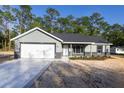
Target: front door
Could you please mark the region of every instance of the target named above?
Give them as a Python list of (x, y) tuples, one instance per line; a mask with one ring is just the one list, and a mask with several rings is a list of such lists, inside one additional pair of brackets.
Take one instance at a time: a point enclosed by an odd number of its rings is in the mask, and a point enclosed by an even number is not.
[(63, 56), (68, 56), (68, 45), (63, 45)]

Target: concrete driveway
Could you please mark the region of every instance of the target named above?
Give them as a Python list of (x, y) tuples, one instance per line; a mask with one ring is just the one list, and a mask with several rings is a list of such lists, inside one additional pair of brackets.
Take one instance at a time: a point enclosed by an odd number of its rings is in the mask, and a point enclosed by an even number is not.
[(2, 64), (0, 64), (0, 87), (4, 88), (7, 87), (12, 88), (10, 87), (17, 88), (28, 87), (30, 86), (32, 82), (30, 82), (34, 79), (35, 79), (41, 75), (41, 73), (43, 73), (48, 67), (51, 63), (52, 61), (40, 59), (15, 59), (17, 60), (8, 61)]

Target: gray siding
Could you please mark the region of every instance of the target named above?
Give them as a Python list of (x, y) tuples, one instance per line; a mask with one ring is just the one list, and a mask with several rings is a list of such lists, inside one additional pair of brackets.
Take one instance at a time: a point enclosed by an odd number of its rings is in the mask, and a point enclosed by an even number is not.
[(61, 57), (62, 50), (62, 46), (61, 42), (47, 35), (42, 32), (38, 31), (34, 31), (30, 33), (29, 34), (22, 37), (16, 40), (15, 41), (15, 51), (19, 56), (20, 54), (20, 43), (22, 42), (27, 43), (25, 42), (30, 43), (28, 42), (35, 43), (52, 43), (56, 44), (56, 54), (60, 54), (55, 57)]
[(97, 52), (97, 45), (86, 45), (85, 50), (85, 52)]

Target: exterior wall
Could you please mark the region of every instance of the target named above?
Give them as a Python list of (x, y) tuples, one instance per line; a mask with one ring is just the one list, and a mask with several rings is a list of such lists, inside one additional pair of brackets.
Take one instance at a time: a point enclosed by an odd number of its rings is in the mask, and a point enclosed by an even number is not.
[(69, 50), (69, 56), (70, 56), (74, 55), (71, 53), (73, 52), (72, 45), (70, 45)]
[(83, 51), (87, 52), (91, 52), (91, 47), (93, 46), (89, 45), (86, 45), (85, 50)]
[(19, 40), (15, 40), (15, 45), (14, 56), (15, 58), (19, 58), (20, 56), (20, 44)]
[(16, 40), (15, 41), (15, 54), (20, 57), (20, 43), (30, 43), (28, 42), (33, 43), (54, 43), (55, 45), (56, 50), (56, 54), (55, 54), (57, 58), (60, 58), (62, 55), (62, 46), (61, 42), (55, 39), (54, 39), (51, 37), (39, 31), (34, 31), (30, 33), (29, 34), (22, 37)]
[(91, 56), (94, 55), (92, 56), (104, 55), (102, 54), (98, 54), (97, 51), (97, 45), (93, 44), (94, 45), (87, 45), (85, 49), (85, 56)]
[(85, 52), (97, 52), (97, 45), (86, 45), (85, 50)]
[(109, 53), (110, 53), (110, 45), (107, 45), (106, 48), (107, 48)]
[(95, 53), (97, 52), (97, 45), (92, 45), (92, 52)]
[(108, 51), (105, 51), (109, 53), (106, 55), (110, 55), (110, 45), (107, 45), (106, 48)]
[(84, 51), (84, 53), (85, 51), (84, 56), (91, 56), (91, 53), (92, 45), (86, 45)]
[(106, 53), (104, 52), (109, 52), (110, 54), (110, 46), (108, 45), (103, 45), (103, 52)]
[(69, 49), (70, 49), (68, 44), (63, 44), (62, 49), (63, 49), (62, 53), (63, 57), (68, 57), (70, 55), (69, 52), (70, 54)]

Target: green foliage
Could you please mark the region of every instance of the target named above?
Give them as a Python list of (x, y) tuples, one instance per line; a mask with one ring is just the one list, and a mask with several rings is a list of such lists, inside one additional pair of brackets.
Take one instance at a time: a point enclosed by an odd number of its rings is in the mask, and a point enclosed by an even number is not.
[(30, 29), (31, 27), (32, 22), (33, 18), (33, 14), (31, 12), (32, 9), (31, 6), (27, 5), (23, 5), (19, 6), (19, 9), (15, 8), (13, 8), (13, 11), (15, 15), (16, 20), (15, 23), (16, 27), (15, 25), (16, 28), (15, 28), (18, 32), (20, 34)]
[[(28, 5), (22, 5), (18, 7), (20, 8), (14, 8), (11, 6), (1, 6), (0, 11), (0, 48), (2, 47), (9, 46), (9, 42), (10, 38), (12, 38), (26, 31), (35, 27), (39, 27), (51, 33), (56, 32), (60, 32), (60, 33), (64, 32), (71, 33), (79, 33), (84, 35), (99, 36), (100, 36), (106, 39), (110, 42), (114, 44), (114, 46), (124, 46), (124, 25), (116, 24), (111, 25), (107, 22), (105, 21), (103, 16), (99, 13), (94, 13), (90, 16), (83, 16), (76, 18), (72, 15), (67, 15), (69, 16), (63, 17), (61, 16), (59, 11), (55, 9), (51, 8), (47, 8), (46, 13), (46, 14), (42, 16), (44, 17), (38, 16), (32, 13), (32, 7)], [(4, 43), (6, 42), (7, 44)], [(40, 10), (39, 11), (40, 13)]]
[(60, 14), (57, 10), (52, 8), (48, 8), (46, 11), (47, 15), (43, 16), (45, 17), (44, 24), (45, 22), (45, 28), (47, 31), (47, 28), (49, 32), (53, 33), (56, 27), (57, 23), (57, 19), (60, 15)]
[(13, 27), (13, 23), (15, 20), (15, 18), (12, 12), (12, 8), (10, 6), (6, 6), (4, 5), (1, 10), (0, 15), (0, 22), (1, 20), (0, 24), (1, 22), (0, 27), (1, 31), (4, 37), (1, 42), (1, 46), (4, 47), (4, 50), (10, 50), (11, 44), (10, 46), (11, 42), (10, 41), (11, 35), (10, 35), (12, 27)]

